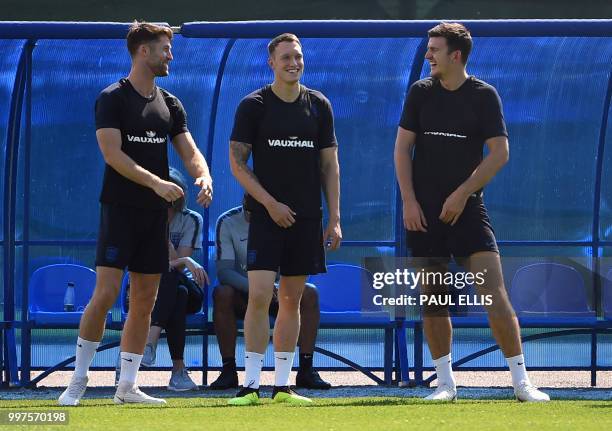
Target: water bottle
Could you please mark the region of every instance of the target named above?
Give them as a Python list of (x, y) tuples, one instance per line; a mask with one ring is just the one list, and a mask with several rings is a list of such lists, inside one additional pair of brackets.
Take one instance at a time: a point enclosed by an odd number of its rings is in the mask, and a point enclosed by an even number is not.
[(74, 282), (68, 282), (64, 297), (64, 311), (68, 312), (72, 312), (75, 311), (75, 286)]

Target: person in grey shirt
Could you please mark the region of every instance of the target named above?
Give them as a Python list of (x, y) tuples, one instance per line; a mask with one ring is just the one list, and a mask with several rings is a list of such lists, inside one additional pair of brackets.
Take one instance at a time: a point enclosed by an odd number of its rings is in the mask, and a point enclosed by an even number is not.
[[(213, 320), (224, 367), (219, 377), (210, 385), (210, 389), (238, 388), (238, 378), (236, 370), (235, 353), (237, 328), (236, 323), (237, 319), (244, 319), (248, 302), (247, 247), (250, 213), (245, 207), (246, 195), (242, 205), (227, 211), (218, 218), (216, 226), (216, 265), (219, 284), (213, 291), (214, 310)], [(299, 369), (296, 378), (296, 386), (313, 389), (328, 389), (332, 386), (322, 379), (313, 367), (313, 354), (320, 318), (318, 293), (314, 285), (306, 283), (300, 307), (301, 323), (298, 344), (300, 348)], [(270, 316), (276, 317), (278, 309), (277, 287), (275, 282), (274, 294), (269, 311)]]

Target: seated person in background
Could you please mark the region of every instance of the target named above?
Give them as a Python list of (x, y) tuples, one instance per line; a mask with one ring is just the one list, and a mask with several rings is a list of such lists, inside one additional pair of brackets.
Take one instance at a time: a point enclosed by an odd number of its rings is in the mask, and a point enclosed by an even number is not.
[[(235, 353), (237, 328), (236, 319), (244, 319), (248, 302), (247, 247), (250, 213), (245, 207), (246, 194), (242, 206), (231, 209), (220, 216), (216, 225), (216, 265), (219, 284), (213, 291), (214, 310), (213, 320), (223, 364), (223, 368), (219, 378), (210, 385), (210, 389), (238, 388), (238, 378), (236, 370)], [(296, 379), (296, 386), (313, 389), (328, 389), (332, 386), (322, 379), (312, 365), (314, 348), (320, 319), (318, 297), (318, 293), (314, 285), (306, 283), (300, 307), (301, 325), (298, 342), (300, 348), (299, 367)], [(269, 312), (270, 316), (276, 317), (278, 310), (277, 285)]]
[[(151, 325), (141, 364), (145, 366), (155, 365), (157, 344), (163, 328), (167, 335), (167, 342), (173, 366), (168, 389), (175, 391), (197, 390), (198, 386), (189, 376), (183, 360), (186, 334), (186, 315), (202, 310), (203, 292), (201, 286), (210, 283), (206, 271), (191, 256), (195, 250), (202, 248), (202, 218), (200, 214), (187, 208), (184, 197), (173, 202), (168, 210), (169, 222), (169, 246), (170, 270), (162, 275), (156, 300), (151, 316)], [(182, 188), (185, 196), (187, 195), (187, 187), (181, 173), (174, 168), (170, 168), (170, 180)], [(185, 274), (185, 270), (189, 270), (190, 278)]]

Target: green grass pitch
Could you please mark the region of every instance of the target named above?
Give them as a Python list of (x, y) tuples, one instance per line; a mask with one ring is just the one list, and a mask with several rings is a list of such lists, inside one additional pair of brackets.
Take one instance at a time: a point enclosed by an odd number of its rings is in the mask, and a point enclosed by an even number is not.
[[(431, 404), (415, 398), (352, 398), (316, 399), (314, 405), (309, 407), (296, 407), (273, 403), (268, 399), (263, 399), (260, 405), (247, 407), (229, 407), (224, 398), (169, 398), (167, 406), (159, 407), (136, 405), (115, 406), (110, 399), (85, 399), (78, 408), (59, 408), (54, 401), (38, 400), (1, 401), (0, 413), (15, 410), (39, 411), (60, 410), (69, 411), (69, 426), (47, 425), (28, 426), (27, 429), (48, 429), (58, 431), (64, 429), (103, 430), (154, 430), (175, 431), (196, 430), (200, 431), (219, 430), (307, 430), (311, 431), (326, 430), (461, 430), (531, 430), (535, 431), (568, 429), (577, 430), (599, 430), (612, 429), (612, 401), (555, 401), (545, 404), (525, 404), (510, 400), (483, 401), (479, 400), (461, 400), (453, 404)], [(3, 425), (2, 429), (19, 429), (14, 425)]]

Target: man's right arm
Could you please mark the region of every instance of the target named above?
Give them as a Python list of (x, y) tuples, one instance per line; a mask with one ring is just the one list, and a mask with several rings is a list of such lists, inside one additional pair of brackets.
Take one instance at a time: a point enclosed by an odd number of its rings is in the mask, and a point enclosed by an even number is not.
[(287, 205), (279, 202), (265, 190), (254, 173), (247, 165), (252, 149), (252, 145), (256, 138), (264, 107), (262, 97), (253, 94), (244, 98), (240, 103), (236, 111), (233, 129), (231, 133), (229, 159), (232, 173), (248, 194), (264, 206), (275, 223), (282, 227), (289, 227), (295, 222), (294, 213)]
[(134, 182), (143, 186), (151, 188), (161, 197), (167, 201), (171, 202), (183, 196), (182, 189), (178, 186), (171, 182), (163, 180), (142, 167), (121, 150), (121, 133), (119, 129), (111, 128), (101, 128), (96, 130), (96, 135), (99, 146), (106, 163), (121, 175)]
[(269, 204), (274, 199), (263, 187), (247, 163), (251, 153), (252, 147), (250, 144), (236, 141), (230, 141), (230, 150), (229, 157), (231, 172), (246, 191), (250, 195), (263, 205)]
[(412, 177), (412, 156), (413, 150), (416, 140), (416, 133), (398, 126), (394, 152), (394, 158), (396, 174), (401, 193), (403, 205), (403, 214), (404, 226), (407, 230), (414, 231), (426, 231), (427, 223), (422, 210), (416, 198), (413, 186)]
[(228, 285), (233, 287), (243, 292), (248, 292), (248, 278), (243, 275), (235, 269), (235, 260), (219, 260), (216, 262), (217, 276), (220, 284)]
[(295, 213), (291, 208), (284, 204), (275, 200), (264, 188), (259, 182), (257, 178), (247, 164), (251, 151), (251, 145), (242, 142), (234, 141), (230, 141), (230, 153), (229, 157), (231, 170), (237, 180), (247, 192), (251, 196), (264, 206), (273, 220), (281, 227), (290, 227), (295, 221), (294, 217)]

